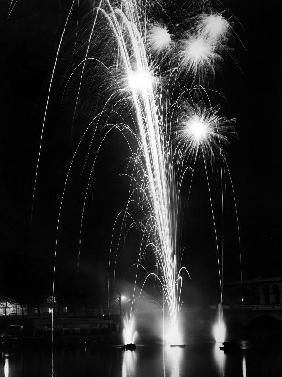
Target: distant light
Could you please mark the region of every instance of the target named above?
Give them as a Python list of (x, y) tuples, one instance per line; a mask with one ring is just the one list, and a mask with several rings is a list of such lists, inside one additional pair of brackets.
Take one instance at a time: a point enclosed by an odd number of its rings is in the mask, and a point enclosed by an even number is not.
[(242, 296), (241, 300), (242, 304), (244, 302), (244, 298)]
[(48, 313), (52, 314), (51, 313), (53, 312), (53, 308), (48, 308)]
[(127, 296), (123, 295), (121, 295), (121, 302), (126, 302), (128, 300)]

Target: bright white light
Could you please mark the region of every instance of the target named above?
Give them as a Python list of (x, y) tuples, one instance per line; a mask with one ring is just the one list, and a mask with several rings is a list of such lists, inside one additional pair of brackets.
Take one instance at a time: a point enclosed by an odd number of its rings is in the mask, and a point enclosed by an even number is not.
[(246, 363), (246, 359), (245, 355), (243, 355), (242, 364), (242, 373), (243, 377), (247, 377), (247, 370)]
[(9, 364), (9, 360), (6, 356), (5, 358), (4, 367), (4, 377), (9, 377), (9, 369), (10, 371)]
[(225, 376), (225, 372), (226, 354), (220, 350), (219, 346), (216, 343), (214, 346), (214, 356), (219, 372), (219, 376), (223, 377)]
[(190, 36), (187, 40), (183, 41), (183, 47), (181, 53), (182, 58), (181, 62), (181, 66), (193, 70), (195, 74), (200, 68), (208, 67), (212, 66), (212, 64), (217, 55), (215, 54), (214, 50), (214, 46), (212, 42), (208, 39), (203, 36)]
[(180, 348), (176, 347), (166, 347), (165, 352), (167, 365), (170, 371), (169, 376), (172, 377), (180, 377), (181, 373), (180, 375), (181, 365), (183, 360), (183, 356), (184, 350)]
[(199, 25), (198, 27), (200, 32), (206, 37), (211, 39), (215, 41), (219, 39), (225, 38), (230, 26), (229, 22), (220, 14), (205, 14), (201, 16), (201, 20)]
[(121, 302), (126, 302), (128, 300), (127, 296), (123, 295), (121, 295)]
[(179, 329), (179, 321), (178, 323), (177, 319), (173, 320), (169, 319), (169, 323), (165, 326), (165, 337), (164, 341), (166, 345), (181, 345), (183, 344), (183, 340)]
[(218, 109), (214, 108), (207, 108), (199, 106), (192, 106), (188, 105), (182, 107), (186, 110), (181, 113), (177, 135), (177, 139), (179, 140), (179, 148), (185, 155), (193, 150), (197, 151), (200, 146), (201, 148), (201, 152), (213, 157), (215, 149), (221, 149), (223, 145), (227, 143), (229, 134), (235, 134), (233, 123), (235, 123), (235, 119), (228, 120), (227, 118), (223, 117), (218, 114)]
[(169, 33), (167, 28), (158, 24), (154, 24), (149, 30), (148, 35), (148, 41), (151, 51), (157, 54), (159, 54), (164, 51), (169, 49), (170, 46), (172, 41), (170, 33)]
[(122, 368), (122, 377), (132, 377), (136, 375), (136, 369), (137, 357), (137, 353), (135, 352), (125, 352), (123, 353)]
[(226, 337), (226, 326), (223, 320), (222, 318), (222, 320), (218, 320), (215, 324), (213, 328), (213, 334), (214, 338), (217, 343), (222, 343), (225, 341)]
[(217, 315), (218, 317), (217, 321), (213, 327), (213, 335), (216, 343), (224, 343), (226, 338), (226, 326), (224, 322), (222, 305), (220, 303), (218, 306), (218, 311)]
[(207, 138), (210, 130), (210, 127), (209, 122), (205, 121), (203, 118), (198, 115), (194, 115), (189, 121), (187, 124), (187, 133), (194, 139), (195, 143), (199, 144), (201, 141)]
[(50, 308), (48, 308), (48, 312), (50, 315), (53, 311), (53, 308), (48, 307)]
[(128, 75), (128, 84), (131, 90), (146, 92), (151, 88), (152, 88), (154, 79), (152, 75), (149, 71), (137, 70), (139, 71), (131, 71)]
[(135, 344), (136, 336), (137, 338), (137, 333), (135, 325), (135, 319), (133, 315), (129, 316), (125, 316), (123, 322), (123, 333), (122, 331), (123, 339), (123, 343), (126, 344)]

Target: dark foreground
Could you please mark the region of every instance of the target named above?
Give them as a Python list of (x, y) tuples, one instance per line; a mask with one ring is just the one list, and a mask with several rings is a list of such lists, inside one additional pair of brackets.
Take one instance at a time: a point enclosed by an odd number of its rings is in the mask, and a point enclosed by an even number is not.
[(219, 350), (219, 346), (209, 343), (200, 343), (194, 342), (184, 348), (164, 348), (159, 345), (145, 346), (139, 345), (135, 352), (124, 351), (116, 347), (95, 346), (91, 345), (87, 346), (82, 345), (74, 347), (58, 348), (54, 350), (52, 364), (52, 353), (49, 347), (39, 348), (32, 347), (20, 348), (2, 353), (0, 372), (0, 376), (11, 377), (45, 377), (49, 376), (64, 377), (140, 377), (211, 377), (215, 376), (238, 377), (277, 377), (282, 375), (282, 344), (245, 343), (242, 349), (238, 348), (227, 354)]

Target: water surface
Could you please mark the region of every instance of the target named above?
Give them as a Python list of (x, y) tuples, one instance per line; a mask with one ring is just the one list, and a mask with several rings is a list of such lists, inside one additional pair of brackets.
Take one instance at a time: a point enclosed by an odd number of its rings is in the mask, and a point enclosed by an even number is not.
[(230, 354), (226, 354), (213, 344), (206, 344), (192, 344), (183, 349), (179, 348), (164, 348), (158, 345), (146, 346), (138, 346), (136, 352), (124, 351), (116, 347), (82, 347), (58, 349), (53, 352), (53, 360), (50, 348), (17, 350), (13, 352), (2, 354), (0, 376), (9, 377), (50, 377), (54, 376), (59, 377), (151, 377), (215, 377), (219, 376), (232, 377), (282, 377), (282, 346), (256, 345), (244, 350), (238, 350)]

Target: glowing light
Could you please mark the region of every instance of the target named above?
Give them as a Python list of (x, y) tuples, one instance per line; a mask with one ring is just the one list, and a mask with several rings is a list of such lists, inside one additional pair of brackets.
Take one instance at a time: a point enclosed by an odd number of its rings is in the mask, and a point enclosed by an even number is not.
[(148, 37), (148, 43), (150, 48), (153, 53), (158, 54), (170, 48), (172, 41), (171, 36), (168, 30), (165, 26), (161, 26), (160, 24), (155, 24), (149, 28)]
[(153, 75), (148, 71), (143, 70), (139, 70), (137, 71), (133, 71), (128, 74), (128, 84), (131, 90), (139, 91), (141, 92), (145, 92), (151, 89), (153, 85), (154, 79)]
[(122, 369), (122, 377), (134, 377), (136, 374), (136, 370), (137, 356), (136, 352), (123, 352)]
[(125, 316), (123, 322), (123, 342), (125, 345), (128, 344), (135, 344), (135, 343), (137, 336), (137, 332), (135, 329), (135, 319), (133, 315), (129, 315), (131, 316)]
[(165, 351), (167, 363), (170, 371), (170, 377), (179, 377), (180, 375), (180, 370), (183, 357), (183, 349), (176, 347), (166, 347)]
[(214, 45), (211, 40), (208, 39), (203, 36), (199, 35), (193, 35), (187, 39), (182, 42), (182, 48), (180, 53), (181, 57), (181, 61), (180, 63), (183, 69), (192, 70), (195, 74), (199, 71), (207, 69), (213, 68), (213, 64), (215, 60), (218, 56), (215, 52)]
[(214, 358), (216, 362), (219, 371), (219, 375), (222, 377), (224, 377), (225, 373), (225, 369), (226, 357), (225, 353), (221, 351), (217, 344), (215, 344), (214, 347)]
[(221, 14), (215, 14), (205, 14), (200, 17), (200, 22), (198, 26), (199, 32), (204, 36), (216, 42), (216, 41), (220, 40), (225, 39), (230, 28), (230, 24), (229, 23)]
[(247, 356), (243, 355), (242, 362), (242, 373), (243, 377), (247, 377), (247, 370), (246, 361), (246, 357)]
[(179, 147), (185, 154), (198, 149), (201, 147), (201, 151), (206, 154), (213, 156), (215, 149), (222, 149), (220, 148), (229, 141), (228, 136), (235, 134), (234, 127), (235, 119), (228, 119), (218, 114), (218, 109), (214, 108), (207, 108), (198, 106), (192, 107), (194, 106), (187, 105), (184, 111), (180, 117), (176, 139), (179, 143)]
[(123, 303), (128, 301), (128, 300), (127, 296), (123, 295), (120, 296), (121, 302), (123, 302)]
[(181, 345), (183, 344), (183, 340), (179, 327), (179, 322), (176, 318), (176, 321), (172, 321), (170, 318), (169, 321), (167, 325), (165, 327), (165, 338), (164, 340), (166, 345)]
[(9, 365), (9, 361), (8, 357), (5, 357), (4, 368), (4, 377), (9, 377), (9, 372), (10, 370)]
[(213, 335), (216, 343), (221, 343), (225, 342), (226, 336), (226, 326), (224, 322), (223, 314), (223, 310), (221, 305), (219, 303), (218, 307), (218, 311), (217, 315), (218, 317), (216, 322), (214, 326), (213, 327)]
[(193, 138), (195, 143), (198, 144), (202, 141), (208, 137), (210, 130), (210, 126), (209, 122), (206, 122), (203, 118), (198, 115), (194, 115), (189, 121), (187, 125), (187, 133)]

